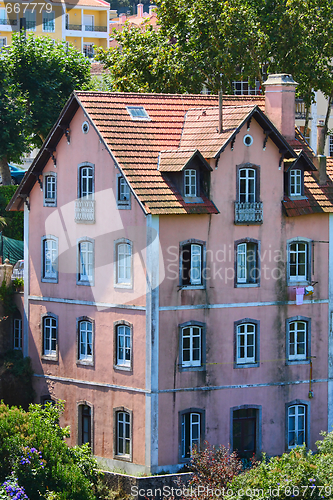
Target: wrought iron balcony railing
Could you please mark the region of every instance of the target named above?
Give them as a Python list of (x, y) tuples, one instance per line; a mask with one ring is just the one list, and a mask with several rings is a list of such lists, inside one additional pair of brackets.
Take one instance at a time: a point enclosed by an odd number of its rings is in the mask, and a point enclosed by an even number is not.
[(261, 224), (263, 221), (263, 202), (235, 202), (235, 224)]
[(90, 200), (78, 199), (76, 200), (75, 201), (75, 222), (78, 223), (88, 223), (92, 224), (95, 223), (95, 200)]

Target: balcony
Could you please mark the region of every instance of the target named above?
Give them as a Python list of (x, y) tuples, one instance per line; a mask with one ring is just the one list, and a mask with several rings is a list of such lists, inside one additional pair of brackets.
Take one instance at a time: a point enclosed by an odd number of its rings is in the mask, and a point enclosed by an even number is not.
[(85, 25), (67, 24), (66, 22), (66, 30), (73, 31), (83, 31), (93, 33), (91, 32), (107, 33), (107, 26)]
[(306, 107), (304, 101), (301, 99), (296, 99), (295, 102), (295, 118), (298, 119), (305, 119), (306, 117)]
[(95, 200), (90, 200), (79, 199), (75, 200), (75, 222), (78, 223), (94, 224), (95, 222)]
[(8, 19), (0, 18), (0, 25), (3, 26), (17, 26), (17, 19)]
[(262, 224), (263, 220), (263, 202), (235, 202), (235, 224)]

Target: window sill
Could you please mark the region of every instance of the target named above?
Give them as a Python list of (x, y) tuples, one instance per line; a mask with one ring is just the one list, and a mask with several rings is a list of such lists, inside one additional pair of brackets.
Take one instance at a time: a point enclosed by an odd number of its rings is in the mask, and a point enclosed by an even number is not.
[(260, 287), (260, 284), (258, 283), (252, 283), (254, 284), (246, 283), (236, 283), (235, 286), (237, 288), (253, 288)]
[(90, 280), (84, 281), (77, 280), (76, 284), (79, 286), (87, 286), (91, 287), (94, 286), (94, 280), (88, 281)]
[(179, 371), (181, 372), (188, 371), (192, 372), (199, 371), (205, 371), (206, 369), (206, 367), (202, 365), (200, 366), (188, 366), (178, 365)]
[(308, 286), (312, 283), (311, 282), (307, 280), (303, 280), (297, 281), (298, 280), (292, 281), (289, 280), (287, 284), (287, 286), (292, 287)]
[(131, 372), (132, 370), (132, 366), (130, 366), (114, 364), (113, 367), (116, 370)]
[(185, 203), (204, 203), (201, 197), (188, 197), (184, 196), (184, 199)]
[(78, 365), (87, 366), (94, 366), (94, 362), (92, 358), (91, 360), (89, 359), (80, 359), (76, 361), (77, 366)]
[(58, 278), (48, 278), (42, 277), (41, 280), (41, 282), (48, 283), (58, 283)]
[(310, 364), (310, 360), (308, 359), (296, 359), (290, 360), (292, 359), (287, 359), (285, 364), (288, 365), (301, 365)]
[(132, 283), (115, 283), (114, 286), (114, 288), (125, 289), (132, 289), (133, 287)]
[(44, 361), (58, 362), (58, 355), (43, 355), (42, 354), (41, 359)]
[(289, 195), (289, 197), (292, 201), (297, 200), (307, 200), (308, 198), (306, 196), (302, 195)]
[(121, 210), (122, 209), (130, 210), (131, 209), (131, 205), (130, 201), (126, 202), (124, 202), (118, 201), (117, 204), (117, 208)]
[(180, 290), (191, 290), (200, 289), (204, 289), (207, 287), (203, 285), (179, 285), (178, 288)]
[(132, 457), (127, 455), (122, 456), (118, 455), (114, 455), (114, 459), (122, 461), (131, 462), (132, 462)]
[(55, 202), (48, 201), (44, 201), (44, 202), (43, 206), (46, 207), (56, 207), (57, 205), (57, 203)]
[(255, 368), (260, 366), (260, 363), (258, 362), (254, 362), (256, 363), (243, 363), (245, 364), (239, 363), (234, 363), (234, 367), (235, 369), (244, 368)]

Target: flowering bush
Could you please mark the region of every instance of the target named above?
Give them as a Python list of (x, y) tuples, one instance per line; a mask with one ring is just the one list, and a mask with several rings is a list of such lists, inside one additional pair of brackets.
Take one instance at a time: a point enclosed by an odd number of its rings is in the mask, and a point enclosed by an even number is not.
[(3, 500), (8, 500), (9, 498), (13, 500), (29, 500), (29, 499), (26, 494), (24, 488), (23, 488), (18, 485), (17, 478), (13, 475), (5, 481), (0, 487), (0, 499)]

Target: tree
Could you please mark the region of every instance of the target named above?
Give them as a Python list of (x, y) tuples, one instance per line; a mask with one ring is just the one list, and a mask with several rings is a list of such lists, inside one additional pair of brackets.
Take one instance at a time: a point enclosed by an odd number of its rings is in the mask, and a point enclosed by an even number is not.
[(153, 27), (146, 24), (141, 27), (126, 24), (122, 32), (114, 32), (114, 37), (119, 45), (106, 50), (99, 48), (94, 58), (102, 63), (109, 69), (111, 74), (110, 79), (112, 90), (127, 92), (158, 92), (169, 93), (200, 92), (202, 86), (194, 67), (193, 62), (182, 53), (178, 43), (173, 43), (160, 31), (155, 31)]
[(69, 429), (59, 427), (59, 419), (64, 407), (63, 401), (54, 405), (47, 403), (44, 408), (39, 405), (30, 405), (29, 412), (25, 412), (21, 409), (0, 404), (0, 484), (4, 483), (3, 488), (0, 487), (0, 498), (8, 498), (1, 495), (3, 491), (9, 493), (11, 488), (22, 488), (30, 500), (45, 500), (50, 498), (60, 500), (94, 500), (99, 497), (96, 490), (99, 475), (96, 461), (92, 456), (88, 446), (69, 448), (64, 440), (69, 434)]
[(33, 146), (41, 146), (51, 128), (54, 124), (62, 108), (73, 90), (84, 88), (90, 82), (90, 62), (72, 46), (60, 41), (55, 41), (48, 37), (38, 37), (34, 38), (33, 34), (18, 33), (13, 35), (12, 43), (9, 48), (2, 52), (0, 63), (0, 169), (3, 184), (11, 184), (8, 161), (19, 161), (23, 154)]

